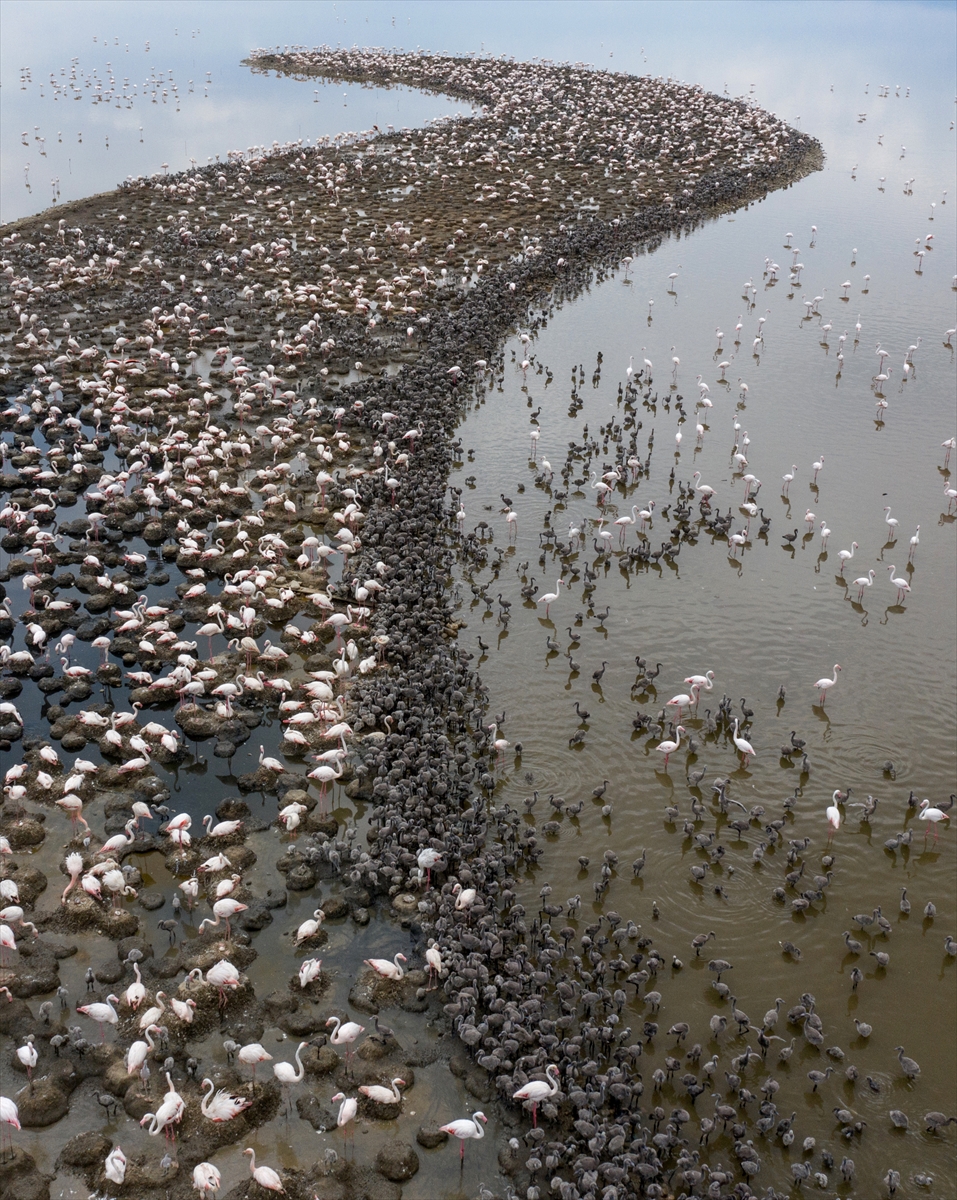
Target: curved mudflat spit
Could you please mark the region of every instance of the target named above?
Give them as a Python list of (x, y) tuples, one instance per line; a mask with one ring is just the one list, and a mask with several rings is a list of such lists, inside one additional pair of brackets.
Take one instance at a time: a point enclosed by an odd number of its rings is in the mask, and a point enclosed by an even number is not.
[[(449, 1025), (473, 1057), (458, 1064), (472, 1095), (504, 1100), (537, 1079), (531, 1152), (504, 1145), (499, 1166), (527, 1188), (540, 1176), (561, 1197), (661, 1195), (705, 1181), (681, 1146), (680, 1119), (640, 1111), (639, 1045), (621, 1042), (612, 989), (646, 981), (639, 962), (578, 956), (517, 901), (519, 876), (541, 855), (537, 835), (509, 809), (489, 810), (481, 790), (491, 768), (481, 684), (457, 646), (447, 591), (456, 515), (444, 502), (456, 423), (507, 332), (555, 295), (575, 295), (598, 269), (818, 167), (821, 147), (763, 111), (680, 84), (552, 65), (360, 51), (256, 53), (255, 68), (438, 90), (483, 106), (482, 116), (312, 148), (295, 145), (171, 178), (152, 178), (3, 230), (4, 360), (3, 583), (17, 577), (0, 633), (9, 642), (22, 627), (25, 649), (3, 648), (1, 739), (10, 759), (2, 815), (6, 940), (1, 1032), (40, 1051), (35, 1083), (28, 1051), (14, 1060), (32, 1078), (15, 1095), (23, 1125), (44, 1126), (67, 1114), (73, 1089), (92, 1075), (130, 1118), (187, 1129), (169, 1163), (112, 1153), (113, 1139), (94, 1132), (70, 1140), (59, 1163), (110, 1194), (185, 1196), (215, 1182), (203, 1160), (277, 1114), (281, 1080), (250, 1084), (233, 1066), (214, 1079), (232, 1119), (215, 1121), (203, 1110), (193, 1043), (216, 1028), (252, 1045), (281, 1012), (288, 1033), (326, 1032), (297, 1018), (297, 995), (321, 996), (328, 981), (308, 963), (283, 997), (257, 998), (244, 972), (257, 956), (249, 941), (286, 895), (255, 869), (258, 823), (240, 797), (223, 802), (202, 837), (152, 768), (201, 760), (200, 742), (229, 762), (266, 717), (282, 719), (283, 739), (236, 781), (241, 792), (276, 792), (291, 845), (276, 865), (290, 890), (310, 891), (321, 875), (340, 874), (345, 889), (325, 917), (388, 907), (414, 937), (419, 959), (402, 979), (360, 980), (368, 1011), (400, 995), (413, 1012), (442, 996)], [(128, 857), (154, 851), (184, 883), (165, 929), (173, 942), (181, 905), (209, 901), (213, 925), (173, 957), (159, 958), (126, 896), (157, 908)], [(361, 1195), (416, 1171), (414, 1151), (382, 1149), (375, 1176), (341, 1159), (282, 1174), (287, 1196)], [(59, 961), (73, 953), (69, 936), (92, 930), (117, 942), (116, 963), (88, 976), (90, 1010), (81, 1029), (56, 998)], [(366, 851), (324, 814), (326, 788), (340, 779), (373, 807)], [(349, 1088), (357, 1081), (334, 1047), (350, 1048), (336, 1029), (306, 1044), (305, 1069)], [(19, 1148), (1, 1166), (10, 1196), (45, 1194), (33, 1160)], [(53, 828), (68, 840), (60, 885), (26, 860)], [(386, 1035), (375, 1052), (379, 1084), (402, 1072)], [(169, 1091), (148, 1093), (136, 1060), (139, 1050)], [(336, 1119), (311, 1096), (298, 1112), (318, 1126)], [(262, 1195), (270, 1176), (259, 1174), (230, 1195)], [(98, 667), (74, 662), (78, 641), (99, 651)], [(126, 993), (142, 977), (149, 995), (135, 1009)], [(114, 1024), (116, 1036), (99, 1045), (95, 1025)], [(158, 805), (169, 819), (148, 833)], [(423, 1147), (445, 1135), (421, 1130)]]

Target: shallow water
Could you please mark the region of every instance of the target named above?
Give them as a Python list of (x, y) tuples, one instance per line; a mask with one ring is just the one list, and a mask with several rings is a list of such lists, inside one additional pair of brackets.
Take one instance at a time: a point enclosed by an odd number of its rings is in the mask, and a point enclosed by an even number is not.
[[(831, 1061), (808, 1045), (776, 1069), (773, 1049), (751, 1090), (770, 1072), (783, 1082), (777, 1107), (798, 1112), (798, 1143), (808, 1135), (840, 1160), (841, 1139), (829, 1112), (835, 1103), (857, 1110), (869, 1125), (871, 1148), (857, 1147), (859, 1193), (874, 1195), (889, 1164), (954, 1184), (953, 1149), (915, 1131), (915, 1116), (952, 1104), (956, 1051), (955, 959), (945, 957), (942, 943), (957, 917), (953, 831), (944, 826), (937, 846), (907, 807), (908, 790), (935, 803), (955, 790), (955, 521), (944, 496), (943, 441), (953, 435), (954, 353), (941, 332), (952, 324), (954, 228), (929, 151), (908, 172), (932, 181), (917, 199), (898, 187), (880, 190), (830, 163), (822, 173), (637, 259), (580, 298), (550, 311), (530, 343), (507, 344), (504, 366), (460, 430), (468, 456), (450, 478), (462, 490), (466, 531), (487, 522), (486, 546), (499, 574), (458, 570), (460, 646), (475, 654), (493, 714), (507, 714), (498, 736), (523, 746), (499, 764), (494, 798), (524, 812), (523, 800), (539, 791), (532, 817), (539, 825), (554, 818), (560, 825), (525, 892), (526, 906), (550, 884), (553, 905), (580, 893), (581, 925), (615, 909), (685, 969), (659, 974), (656, 986), (665, 997), (657, 1022), (666, 1030), (675, 1020), (691, 1024), (688, 1041), (709, 1042), (708, 1017), (728, 1010), (710, 988), (710, 956), (735, 965), (726, 979), (753, 1020), (782, 997), (785, 1010), (810, 990), (825, 1024), (825, 1041), (848, 1056), (819, 1093), (812, 1093), (804, 1072)], [(733, 529), (743, 530), (744, 485), (730, 455), (747, 435), (747, 466), (763, 483), (756, 501), (773, 521), (768, 535), (732, 556), (726, 540), (702, 530), (673, 562), (630, 566), (613, 520), (656, 501), (657, 509), (645, 536), (653, 549), (672, 539), (661, 510), (696, 471), (715, 490), (713, 508), (736, 513)], [(786, 842), (752, 863), (752, 850), (766, 839), (764, 822), (782, 814), (781, 800), (802, 787), (783, 839), (809, 837), (808, 881), (827, 849), (826, 809), (833, 790), (853, 788), (851, 801), (873, 794), (881, 801), (869, 827), (849, 808), (831, 851), (835, 858), (833, 884), (806, 914), (794, 914), (770, 895), (784, 881)], [(633, 733), (635, 709), (655, 715), (691, 673), (715, 672), (714, 690), (683, 723), (700, 744), (690, 756), (683, 744), (666, 769), (648, 736)], [(655, 364), (632, 407), (642, 461), (654, 436), (648, 476), (628, 484), (629, 472), (601, 508), (587, 478), (628, 459), (632, 431), (616, 446), (601, 435), (629, 411), (617, 397), (632, 356)], [(695, 833), (714, 830), (728, 853), (702, 886), (688, 869), (709, 857), (681, 832), (692, 813), (686, 767), (707, 767), (700, 796), (709, 805)], [(886, 946), (865, 937), (864, 980), (854, 994), (842, 936), (853, 915), (880, 906), (896, 927)], [(745, 770), (727, 734), (705, 736), (704, 715), (727, 693), (740, 717), (739, 697), (755, 712), (747, 737), (758, 753)], [(768, 813), (740, 838), (709, 808), (711, 780), (730, 776), (729, 796)], [(765, 258), (789, 266), (786, 232), (805, 264), (800, 285), (765, 275)], [(875, 343), (885, 346), (893, 373), (883, 390), (888, 406), (877, 422)], [(902, 1082), (893, 1048), (900, 1043), (926, 1067), (913, 1090)], [(580, 547), (561, 558), (539, 541), (547, 519), (558, 540), (569, 544), (569, 525), (582, 529)], [(874, 1150), (899, 1106), (911, 1115), (911, 1134)], [(638, 653), (662, 673), (639, 699), (631, 694)], [(809, 771), (780, 758), (791, 729), (807, 742)], [(621, 858), (600, 904), (592, 891), (605, 850)], [(569, 583), (549, 609), (523, 598), (521, 590), (534, 577), (535, 596)], [(551, 794), (585, 806), (577, 819), (550, 811)], [(914, 843), (895, 857), (882, 842), (907, 827)], [(843, 667), (823, 707), (812, 681)], [(574, 457), (563, 482), (569, 443), (599, 445), (591, 458)], [(648, 1016), (640, 1001), (628, 1003), (622, 1019), (634, 1029)], [(922, 334), (914, 371), (902, 386), (903, 357)], [(851, 582), (872, 568), (877, 574), (860, 603)], [(912, 590), (900, 605), (888, 574), (907, 576)], [(713, 929), (717, 938), (696, 959), (689, 940)], [(710, 386), (711, 409), (697, 409), (697, 374)], [(901, 520), (896, 542), (887, 540), (885, 505)], [(919, 270), (913, 237), (934, 232)], [(613, 533), (609, 551), (595, 549), (601, 519)], [(897, 112), (907, 144), (920, 143), (920, 117), (910, 129)], [(746, 1040), (721, 1046), (721, 1073)], [(885, 974), (866, 952), (884, 948), (892, 956)], [(860, 543), (841, 578), (838, 551)], [(869, 1040), (857, 1039), (853, 1017), (874, 1025)], [(855, 1090), (840, 1073), (854, 1062), (862, 1077)], [(906, 885), (914, 911), (898, 914), (899, 889)], [(803, 951), (800, 963), (780, 953), (788, 939)], [(644, 850), (648, 861), (639, 881), (630, 863)], [(518, 520), (508, 530), (501, 495), (505, 494)], [(848, 330), (843, 367), (835, 363), (840, 334)], [(920, 544), (908, 565), (909, 540), (920, 523)], [(584, 593), (586, 564), (598, 574), (590, 595)], [(639, 527), (626, 526), (625, 547), (636, 547)], [(470, 584), (486, 584), (489, 603), (474, 596)], [(821, 296), (810, 320), (801, 299)], [(922, 921), (923, 905), (933, 899), (936, 919)], [(574, 373), (581, 407), (569, 411)], [(682, 444), (674, 401), (683, 396)], [(497, 594), (512, 606), (503, 626)], [(687, 1102), (681, 1087), (660, 1102)], [(750, 277), (757, 292), (744, 301), (742, 285)], [(798, 465), (786, 497), (781, 477)], [(569, 745), (578, 728), (587, 730), (583, 745)], [(811, 463), (825, 456), (815, 488)], [(863, 1081), (870, 1074), (882, 1089), (873, 1095)], [(818, 524), (832, 529), (825, 552)]]

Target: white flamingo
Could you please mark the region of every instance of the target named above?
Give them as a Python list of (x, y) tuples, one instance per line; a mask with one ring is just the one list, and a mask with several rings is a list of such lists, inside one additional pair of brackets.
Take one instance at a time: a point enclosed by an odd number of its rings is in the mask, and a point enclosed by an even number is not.
[(399, 965), (399, 960), (407, 962), (406, 956), (401, 953), (397, 953), (393, 960), (377, 959), (368, 959), (363, 962), (372, 968), (375, 973), (387, 979), (398, 981), (404, 977), (404, 970)]
[(735, 717), (733, 737), (733, 740), (738, 751), (744, 755), (744, 766), (747, 767), (750, 758), (756, 756), (754, 749), (748, 741), (739, 735), (739, 720)]
[(837, 674), (842, 669), (839, 664), (835, 664), (833, 668), (833, 677), (829, 678), (825, 677), (815, 682), (814, 686), (820, 693), (819, 704), (824, 705), (827, 691), (837, 683)]
[(465, 1141), (469, 1139), (482, 1139), (485, 1135), (483, 1125), (487, 1123), (487, 1119), (482, 1111), (476, 1111), (471, 1118), (456, 1120), (440, 1127), (441, 1131), (460, 1140), (460, 1160), (464, 1165), (464, 1151)]
[(550, 1064), (546, 1069), (547, 1082), (541, 1081), (531, 1081), (513, 1093), (512, 1098), (523, 1102), (528, 1101), (532, 1103), (533, 1126), (537, 1127), (537, 1108), (542, 1101), (557, 1094), (559, 1090), (559, 1068), (554, 1064)]

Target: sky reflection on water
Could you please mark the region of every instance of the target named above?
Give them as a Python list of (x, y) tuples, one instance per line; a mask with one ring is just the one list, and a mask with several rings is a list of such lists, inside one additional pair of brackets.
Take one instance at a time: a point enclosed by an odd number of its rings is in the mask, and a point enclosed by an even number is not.
[[(951, 4), (551, 3), (528, 3), (333, 3), (142, 3), (126, 6), (103, 2), (5, 0), (0, 6), (0, 74), (3, 102), (0, 112), (0, 212), (5, 222), (41, 210), (58, 194), (62, 202), (114, 187), (127, 176), (204, 164), (235, 149), (388, 125), (416, 125), (465, 106), (445, 98), (340, 85), (323, 86), (255, 75), (240, 63), (254, 46), (354, 43), (585, 61), (614, 70), (678, 76), (719, 92), (746, 95), (823, 139), (832, 169), (848, 169), (857, 160), (861, 176), (895, 178), (901, 139), (895, 86), (907, 100), (908, 155), (925, 153), (952, 179), (955, 10)], [(843, 99), (851, 91), (874, 122), (879, 83), (891, 85), (878, 128), (863, 157)], [(120, 96), (127, 78), (134, 101), (90, 102), (96, 78), (107, 88), (110, 63)], [(80, 99), (55, 99), (50, 77), (67, 80), (75, 59)], [(143, 82), (162, 79), (143, 96)]]

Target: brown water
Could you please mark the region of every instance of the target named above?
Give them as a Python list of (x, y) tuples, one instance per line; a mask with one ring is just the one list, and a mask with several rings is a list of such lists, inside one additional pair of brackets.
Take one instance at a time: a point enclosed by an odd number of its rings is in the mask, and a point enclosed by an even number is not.
[[(809, 990), (824, 1022), (825, 1045), (845, 1050), (834, 1076), (814, 1094), (805, 1072), (832, 1063), (782, 1018), (776, 1032), (799, 1036), (788, 1067), (775, 1066), (778, 1045), (745, 1082), (754, 1092), (769, 1073), (780, 1079), (779, 1114), (798, 1113), (793, 1153), (772, 1150), (760, 1182), (782, 1185), (805, 1137), (857, 1161), (859, 1195), (879, 1195), (887, 1167), (933, 1174), (935, 1195), (950, 1194), (955, 1180), (952, 1140), (920, 1133), (924, 1111), (952, 1109), (957, 1058), (955, 962), (942, 947), (957, 918), (954, 831), (943, 824), (938, 845), (906, 803), (910, 788), (935, 804), (955, 789), (955, 519), (947, 510), (941, 442), (953, 434), (954, 352), (941, 336), (953, 312), (953, 224), (946, 206), (928, 223), (929, 207), (828, 170), (762, 203), (669, 243), (549, 314), (529, 344), (514, 336), (487, 396), (476, 402), (461, 432), (468, 455), (450, 481), (463, 491), (466, 531), (488, 522), (485, 545), (500, 571), (458, 571), (460, 645), (476, 655), (493, 714), (507, 713), (500, 735), (512, 743), (497, 771), (495, 801), (518, 808), (537, 789), (540, 799), (528, 821), (561, 823), (526, 888), (528, 905), (548, 883), (554, 905), (581, 894), (582, 926), (613, 909), (685, 966), (659, 975), (661, 1030), (685, 1020), (708, 1055), (719, 1051), (718, 1082), (747, 1039), (710, 1040), (709, 1017), (729, 1010), (710, 987), (709, 957), (732, 961), (726, 980), (754, 1022), (782, 996), (785, 1011)], [(747, 434), (747, 470), (764, 481), (756, 500), (773, 523), (765, 539), (752, 521), (749, 546), (736, 554), (704, 528), (673, 562), (631, 566), (613, 521), (657, 502), (647, 539), (655, 550), (672, 536), (661, 511), (696, 470), (715, 491), (713, 508), (735, 512), (734, 530), (745, 529), (744, 484), (730, 455)], [(849, 807), (832, 847), (834, 877), (822, 900), (800, 915), (771, 897), (786, 872), (787, 839), (810, 837), (804, 888), (822, 868), (831, 793), (851, 787), (851, 803), (872, 794), (881, 802), (869, 826)], [(618, 396), (631, 357), (654, 365), (633, 406), (639, 459), (655, 436), (649, 474), (633, 486), (628, 471), (601, 508), (588, 478), (628, 459), (631, 432), (608, 444), (600, 431), (628, 415)], [(653, 715), (708, 669), (716, 682), (684, 725), (697, 738), (697, 754), (682, 745), (665, 770), (655, 739), (632, 731), (636, 708)], [(727, 734), (707, 735), (704, 717), (726, 694), (755, 712), (747, 735), (757, 754), (745, 769)], [(711, 859), (682, 832), (695, 794), (708, 806), (694, 833), (713, 831), (728, 853), (699, 886), (688, 868)], [(712, 805), (711, 780), (730, 776), (729, 797), (767, 810), (740, 838)], [(879, 904), (894, 927), (889, 938), (853, 934), (865, 943), (860, 959), (847, 955), (841, 933)], [(801, 789), (779, 845), (755, 865), (751, 854), (797, 785)], [(866, 1141), (848, 1149), (830, 1111), (846, 1105), (869, 1123)], [(805, 266), (799, 287), (764, 275), (765, 258), (789, 267), (788, 230)], [(877, 341), (890, 351), (884, 422), (876, 421)], [(583, 530), (579, 547), (561, 557), (539, 541), (550, 513), (550, 530), (568, 546), (570, 524)], [(637, 653), (662, 672), (639, 701), (631, 694)], [(607, 849), (621, 859), (606, 895), (596, 904), (594, 886)], [(893, 1051), (899, 1043), (924, 1066), (918, 1084), (905, 1083)], [(779, 752), (792, 730), (807, 743), (808, 771)], [(555, 590), (559, 575), (568, 585), (549, 611), (520, 591), (534, 576), (535, 596)], [(823, 707), (812, 684), (836, 663), (843, 668)], [(675, 1042), (660, 1035), (643, 1070), (649, 1100), (649, 1076)], [(585, 806), (576, 820), (548, 808), (551, 794)], [(888, 575), (891, 563), (913, 589), (899, 605)], [(637, 1032), (649, 1013), (632, 1000), (621, 1018)], [(909, 1113), (909, 1133), (893, 1133), (887, 1113), (894, 1106)], [(568, 460), (570, 443), (583, 445), (585, 424), (598, 452)], [(894, 856), (882, 843), (906, 828), (914, 841)], [(877, 577), (859, 604), (852, 582), (871, 568)], [(696, 410), (698, 373), (709, 386), (713, 408)], [(921, 334), (910, 378), (901, 386), (901, 363)], [(935, 233), (919, 271), (914, 236)], [(713, 930), (717, 936), (696, 959), (690, 938)], [(691, 792), (685, 769), (706, 767), (700, 793)], [(594, 548), (602, 518), (613, 536), (606, 554)], [(896, 542), (888, 540), (883, 508), (901, 520)], [(667, 1109), (688, 1099), (678, 1086), (659, 1101)], [(841, 578), (838, 551), (860, 544)], [(678, 394), (688, 416), (677, 453)], [(858, 1038), (853, 1018), (874, 1025), (870, 1040)], [(502, 512), (504, 493), (518, 518), (511, 531)], [(630, 864), (644, 850), (648, 865), (636, 880)], [(848, 978), (855, 961), (865, 976), (855, 993)], [(506, 626), (499, 621), (498, 594), (512, 606)], [(908, 888), (911, 916), (899, 913), (900, 887)], [(781, 952), (788, 939), (803, 952), (799, 963)], [(861, 1071), (856, 1088), (843, 1081), (849, 1063)], [(847, 329), (843, 368), (836, 363), (839, 336)], [(806, 320), (802, 297), (823, 296)], [(920, 523), (920, 545), (908, 564), (909, 542)], [(586, 565), (598, 574), (589, 596), (584, 591)], [(730, 1147), (719, 1142), (709, 1161), (726, 1160)], [(885, 972), (867, 952), (890, 952)], [(812, 465), (823, 452), (825, 464), (814, 487)], [(933, 921), (921, 916), (928, 900), (938, 907)], [(785, 497), (781, 476), (798, 469)], [(627, 526), (626, 549), (643, 536)], [(819, 522), (833, 531), (823, 551)], [(780, 536), (798, 528), (793, 550)], [(485, 584), (489, 605), (470, 590)], [(696, 419), (707, 427), (696, 446)]]

